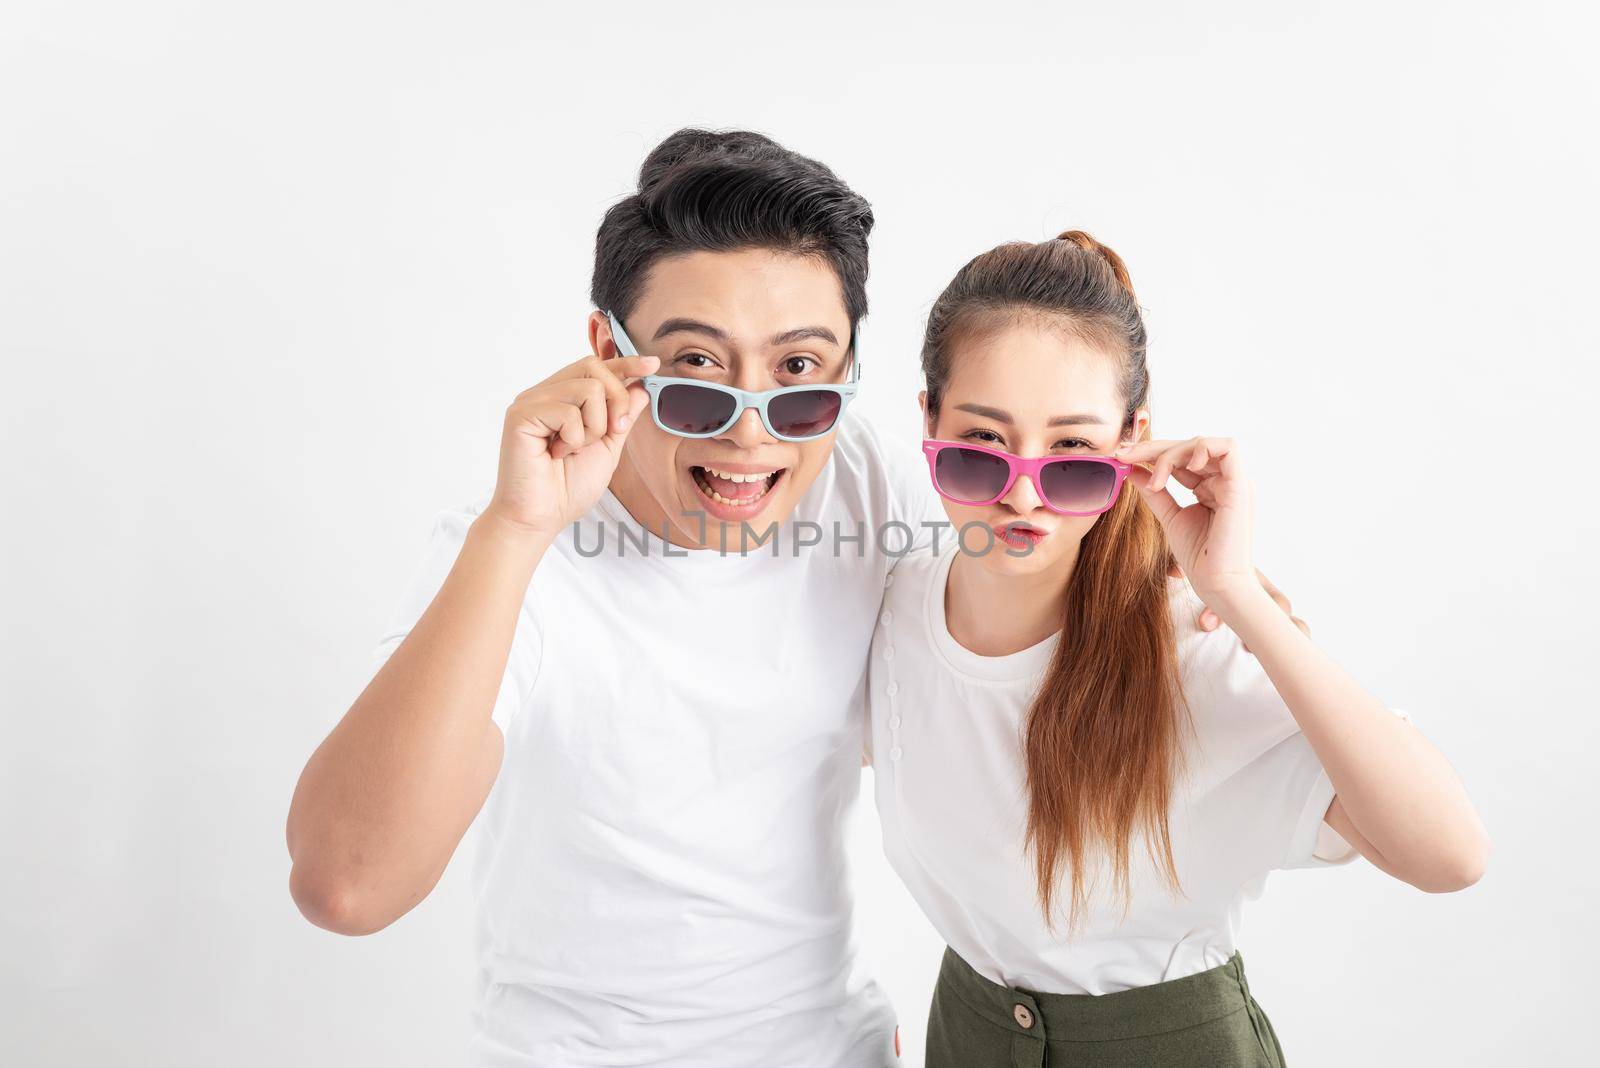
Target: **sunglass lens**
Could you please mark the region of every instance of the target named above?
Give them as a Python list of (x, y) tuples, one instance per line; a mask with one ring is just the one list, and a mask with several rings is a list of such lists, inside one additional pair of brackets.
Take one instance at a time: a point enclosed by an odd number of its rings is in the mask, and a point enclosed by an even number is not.
[(733, 396), (707, 387), (691, 384), (671, 384), (663, 387), (658, 394), (656, 412), (661, 422), (667, 429), (683, 434), (701, 435), (716, 432), (728, 422), (733, 413), (736, 402)]
[(767, 416), (774, 431), (784, 436), (797, 438), (814, 437), (827, 433), (838, 419), (842, 406), (841, 395), (833, 391), (817, 389), (782, 394), (771, 399), (767, 409)]
[(1073, 512), (1093, 512), (1109, 505), (1117, 483), (1115, 468), (1110, 464), (1099, 460), (1075, 459), (1050, 463), (1042, 467), (1040, 488), (1046, 500), (1057, 509)]
[(934, 476), (937, 487), (943, 494), (959, 501), (974, 503), (992, 501), (1005, 486), (1009, 475), (1009, 464), (1002, 458), (977, 450), (956, 447), (942, 449), (935, 455)]

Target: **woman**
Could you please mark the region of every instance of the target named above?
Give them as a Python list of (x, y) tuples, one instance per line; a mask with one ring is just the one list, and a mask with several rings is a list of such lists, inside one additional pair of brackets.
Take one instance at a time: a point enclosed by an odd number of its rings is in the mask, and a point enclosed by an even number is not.
[[(1430, 892), (1462, 889), (1481, 876), (1489, 840), (1452, 768), (1398, 710), (1387, 709), (1312, 644), (1260, 587), (1250, 558), (1251, 489), (1230, 439), (1151, 440), (1144, 325), (1122, 260), (1087, 234), (1073, 230), (1050, 242), (1003, 245), (970, 261), (932, 308), (923, 351), (928, 467), (959, 538), (900, 565), (881, 614), (871, 666), (871, 747), (887, 856), (949, 945), (929, 1012), (928, 1067), (1004, 1065), (1283, 1065), (1273, 1026), (1250, 995), (1235, 940), (1239, 911), (1272, 869), (1342, 863), (1360, 853), (1389, 874)], [(1228, 627), (1208, 634), (1193, 625), (1203, 601)], [(1169, 479), (1192, 489), (1197, 502), (1181, 507), (1166, 488)]]

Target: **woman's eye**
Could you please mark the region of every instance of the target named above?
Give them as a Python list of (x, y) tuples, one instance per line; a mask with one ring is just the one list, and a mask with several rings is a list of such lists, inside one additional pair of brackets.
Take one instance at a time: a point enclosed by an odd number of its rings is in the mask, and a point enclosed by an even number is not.
[(1079, 439), (1065, 439), (1056, 445), (1057, 448), (1070, 448), (1093, 449), (1094, 447), (1092, 443)]
[(979, 429), (967, 432), (963, 437), (988, 444), (1000, 443), (1002, 439), (992, 431)]

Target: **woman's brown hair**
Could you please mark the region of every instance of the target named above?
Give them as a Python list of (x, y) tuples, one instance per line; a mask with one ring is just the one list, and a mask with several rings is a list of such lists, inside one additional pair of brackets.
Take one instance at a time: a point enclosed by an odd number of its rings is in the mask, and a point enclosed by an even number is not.
[[(1173, 890), (1179, 889), (1166, 814), (1184, 761), (1180, 730), (1186, 720), (1167, 588), (1171, 554), (1159, 521), (1138, 492), (1124, 492), (1084, 537), (1067, 589), (1060, 638), (1023, 726), (1028, 804), (1026, 842), (1034, 857), (1039, 898), (1046, 921), (1053, 925), (1062, 871), (1070, 875), (1069, 931), (1090, 898), (1089, 867), (1108, 860), (1125, 911), (1131, 897), (1130, 852), (1136, 834)], [(940, 296), (930, 312), (922, 353), (929, 419), (935, 418), (960, 342), (1026, 315), (1069, 331), (1114, 361), (1124, 402), (1122, 436), (1125, 441), (1149, 395), (1145, 328), (1127, 269), (1119, 255), (1083, 231), (1071, 230), (1048, 242), (1003, 244), (968, 261)]]

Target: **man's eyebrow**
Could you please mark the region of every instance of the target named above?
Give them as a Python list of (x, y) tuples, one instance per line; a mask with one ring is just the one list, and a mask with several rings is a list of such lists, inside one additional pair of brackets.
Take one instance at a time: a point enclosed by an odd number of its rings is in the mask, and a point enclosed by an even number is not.
[(806, 326), (796, 328), (774, 336), (770, 342), (771, 346), (781, 346), (808, 339), (818, 339), (837, 345), (838, 341), (834, 332), (823, 326)]
[[(1014, 422), (1010, 413), (1000, 409), (973, 403), (955, 405), (956, 409), (1009, 425)], [(1091, 413), (1078, 413), (1053, 417), (1048, 421), (1047, 426), (1072, 425), (1109, 425), (1106, 421)]]
[[(732, 344), (732, 339), (726, 331), (712, 324), (686, 317), (676, 317), (665, 320), (654, 333), (653, 339), (660, 339), (674, 333), (689, 333), (698, 334), (725, 344)], [(815, 339), (838, 345), (837, 335), (826, 326), (810, 325), (795, 328), (773, 336), (768, 345), (774, 347), (780, 347), (804, 340)]]
[(680, 317), (665, 320), (654, 333), (653, 340), (675, 333), (683, 332), (700, 334), (725, 343), (729, 340), (729, 335), (718, 327), (701, 321)]

